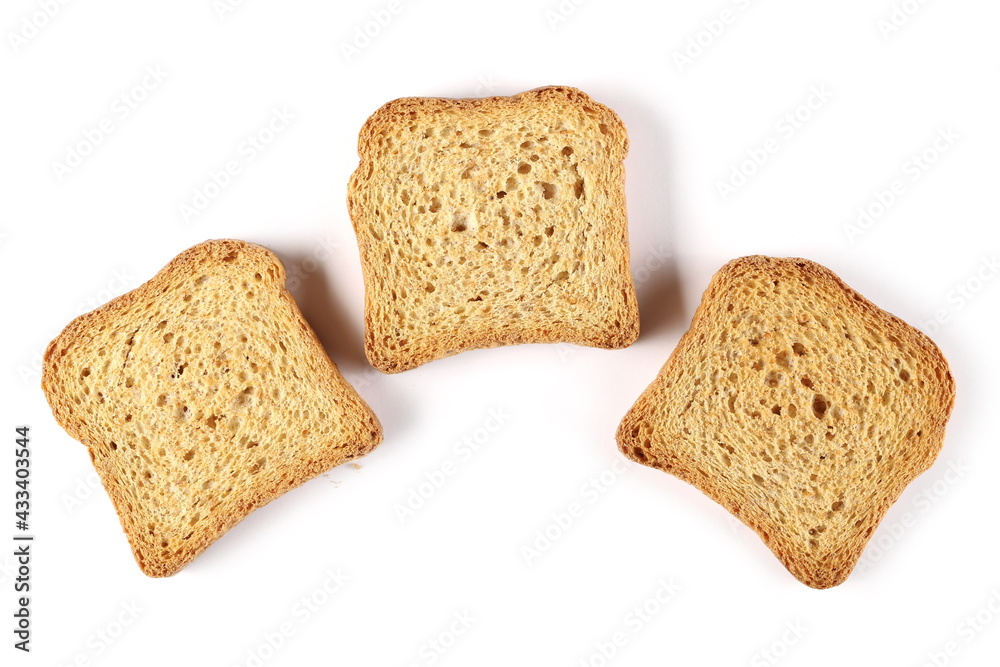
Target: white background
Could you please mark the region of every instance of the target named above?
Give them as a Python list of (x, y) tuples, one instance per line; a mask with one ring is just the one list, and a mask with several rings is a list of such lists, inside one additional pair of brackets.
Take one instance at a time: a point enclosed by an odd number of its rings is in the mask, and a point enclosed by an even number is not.
[[(248, 0), (222, 16), (211, 0), (163, 3), (69, 2), (47, 20), (31, 0), (4, 2), (0, 56), (0, 283), (3, 287), (3, 434), (0, 538), (13, 531), (13, 437), (18, 423), (33, 427), (34, 649), (28, 657), (11, 648), (11, 549), (1, 548), (3, 664), (194, 665), (272, 665), (761, 665), (930, 664), (983, 665), (1000, 653), (1000, 541), (996, 525), (999, 284), (986, 263), (1000, 250), (997, 208), (1000, 49), (996, 37), (1000, 6), (986, 0), (915, 3), (887, 35), (892, 1), (651, 3), (603, 0), (563, 4), (565, 20), (552, 19), (558, 2), (411, 0), (349, 60), (342, 49), (388, 0), (347, 3)], [(909, 488), (875, 534), (861, 567), (838, 589), (813, 591), (791, 577), (752, 532), (693, 488), (661, 472), (624, 462), (613, 443), (617, 423), (674, 348), (713, 272), (731, 258), (754, 253), (808, 257), (830, 267), (869, 299), (932, 334), (951, 362), (959, 397), (939, 462)], [(359, 127), (371, 112), (393, 97), (507, 94), (546, 84), (576, 85), (621, 114), (632, 140), (627, 169), (631, 240), (642, 315), (641, 339), (624, 351), (528, 345), (467, 353), (394, 376), (381, 376), (363, 359), (361, 266), (344, 199)], [(300, 284), (293, 291), (332, 356), (383, 421), (386, 442), (359, 464), (334, 469), (251, 515), (176, 577), (156, 581), (139, 573), (104, 490), (94, 490), (87, 453), (55, 424), (39, 387), (40, 352), (72, 317), (147, 279), (180, 251), (205, 239), (242, 238), (274, 249)], [(394, 508), (449, 459), (459, 470), (404, 524)], [(187, 223), (180, 211), (229, 159), (243, 160), (241, 173)], [(530, 565), (522, 549), (575, 501), (585, 512)], [(778, 149), (725, 201), (717, 186), (771, 137)], [(239, 146), (284, 106), (296, 118), (248, 162)], [(61, 180), (54, 167), (107, 117), (112, 132)], [(896, 178), (906, 190), (858, 236), (845, 230)], [(484, 427), (491, 410), (505, 413), (504, 425), (467, 461), (454, 446)], [(119, 97), (142, 84), (147, 66), (167, 73), (143, 98), (123, 119)], [(959, 137), (925, 171), (908, 164), (948, 128)], [(627, 615), (656, 594), (663, 579), (680, 589), (641, 623)], [(336, 594), (317, 592), (337, 567), (350, 578)], [(447, 633), (456, 613), (476, 619), (452, 644)], [(588, 481), (617, 468), (626, 471), (596, 493)], [(286, 622), (293, 633), (273, 652), (265, 641)], [(618, 631), (627, 639), (609, 660), (599, 650)], [(830, 98), (803, 110), (814, 87), (826, 87)], [(678, 61), (691, 39), (706, 45), (685, 64)], [(803, 121), (792, 133), (783, 117), (798, 110)], [(447, 651), (435, 654), (428, 643), (444, 634)], [(301, 598), (324, 601), (306, 616)]]

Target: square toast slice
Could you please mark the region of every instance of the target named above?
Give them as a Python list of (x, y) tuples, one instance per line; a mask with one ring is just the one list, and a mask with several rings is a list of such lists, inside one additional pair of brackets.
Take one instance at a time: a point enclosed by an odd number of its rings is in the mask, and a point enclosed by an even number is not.
[(573, 87), (546, 87), (511, 96), (478, 99), (402, 98), (385, 104), (364, 124), (359, 137), (360, 163), (349, 182), (348, 203), (359, 245), (365, 281), (365, 347), (370, 363), (385, 373), (399, 372), (466, 350), (524, 343), (567, 342), (602, 348), (628, 347), (638, 336), (638, 308), (630, 269), (623, 164), (629, 145), (624, 125), (614, 112)]
[(182, 252), (146, 284), (71, 322), (49, 345), (44, 356), (42, 386), (57, 421), (71, 436), (83, 443), (114, 505), (139, 567), (151, 577), (175, 574), (251, 512), (324, 471), (369, 452), (382, 440), (382, 428), (373, 412), (342, 377), (285, 288), (285, 271), (279, 260), (267, 248), (235, 240), (209, 241)]
[(908, 484), (933, 463), (942, 445), (946, 424), (954, 404), (955, 386), (945, 357), (927, 336), (868, 301), (827, 269), (809, 260), (755, 256), (732, 260), (713, 277), (689, 328), (657, 377), (620, 423), (617, 438), (621, 451), (634, 461), (663, 470), (691, 483), (755, 531), (795, 577), (813, 588), (828, 588), (847, 579), (880, 521)]

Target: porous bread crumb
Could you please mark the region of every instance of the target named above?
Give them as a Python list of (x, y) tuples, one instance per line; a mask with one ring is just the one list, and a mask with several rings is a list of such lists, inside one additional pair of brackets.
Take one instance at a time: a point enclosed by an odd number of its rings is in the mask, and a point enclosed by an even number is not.
[(240, 241), (222, 240), (205, 242), (180, 254), (149, 282), (70, 323), (45, 351), (42, 385), (57, 420), (69, 434), (87, 446), (94, 465), (113, 502), (140, 568), (149, 576), (168, 576), (177, 572), (250, 512), (320, 473), (370, 451), (382, 440), (382, 429), (375, 415), (342, 377), (285, 288), (285, 271), (279, 260), (266, 248)]
[(656, 378), (621, 422), (617, 437), (621, 451), (634, 461), (669, 472), (697, 487), (758, 533), (791, 573), (810, 587), (827, 588), (843, 582), (850, 574), (876, 527), (907, 485), (932, 464), (941, 448), (946, 424), (954, 403), (955, 385), (945, 357), (927, 336), (866, 300), (827, 269), (809, 260), (755, 256), (731, 261), (714, 276), (688, 330)]
[(618, 115), (575, 88), (549, 86), (512, 96), (477, 99), (404, 98), (386, 104), (366, 122), (359, 136), (360, 164), (350, 180), (348, 199), (351, 217), (357, 234), (365, 279), (366, 354), (373, 365), (383, 372), (398, 372), (465, 350), (521, 343), (566, 342), (605, 348), (628, 347), (638, 336), (638, 311), (629, 262), (623, 162), (628, 149), (627, 133)]

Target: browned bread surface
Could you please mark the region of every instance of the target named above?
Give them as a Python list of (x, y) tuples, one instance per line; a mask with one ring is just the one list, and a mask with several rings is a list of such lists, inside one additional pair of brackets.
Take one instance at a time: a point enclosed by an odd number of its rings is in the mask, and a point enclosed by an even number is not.
[(828, 588), (846, 580), (876, 527), (906, 486), (933, 463), (942, 445), (946, 424), (954, 403), (955, 385), (944, 356), (927, 336), (866, 300), (825, 267), (804, 259), (751, 256), (731, 261), (714, 276), (688, 330), (654, 381), (624, 418), (616, 435), (621, 451), (633, 460), (669, 472), (697, 487), (754, 530), (794, 576), (811, 587)]
[(183, 252), (146, 284), (71, 322), (45, 351), (42, 385), (56, 419), (70, 435), (87, 446), (94, 465), (113, 502), (140, 568), (149, 576), (168, 576), (177, 572), (249, 513), (327, 469), (367, 453), (383, 439), (378, 419), (336, 369), (285, 287), (285, 271), (279, 260), (266, 248), (236, 240), (208, 241)]
[(580, 91), (569, 87), (546, 87), (511, 96), (476, 99), (404, 98), (385, 104), (364, 124), (359, 137), (360, 163), (349, 183), (348, 203), (359, 244), (365, 280), (366, 356), (382, 372), (398, 372), (465, 350), (521, 343), (568, 342), (603, 348), (628, 347), (638, 336), (638, 312), (629, 261), (623, 161), (628, 149), (627, 133), (618, 115)]

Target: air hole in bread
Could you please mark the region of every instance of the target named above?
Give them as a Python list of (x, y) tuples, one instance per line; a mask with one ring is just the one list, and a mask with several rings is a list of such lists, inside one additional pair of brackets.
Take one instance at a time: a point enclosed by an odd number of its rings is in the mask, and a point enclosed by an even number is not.
[(829, 406), (824, 396), (818, 394), (814, 396), (812, 406), (813, 414), (817, 419), (821, 419), (826, 413)]

